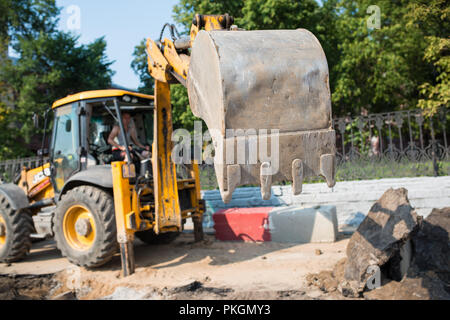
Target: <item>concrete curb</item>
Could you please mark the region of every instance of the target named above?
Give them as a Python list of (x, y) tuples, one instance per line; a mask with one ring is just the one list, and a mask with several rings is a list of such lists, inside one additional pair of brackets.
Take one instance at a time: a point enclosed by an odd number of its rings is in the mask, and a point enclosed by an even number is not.
[(319, 206), (311, 208), (303, 208), (294, 206), (285, 208), (274, 208), (269, 214), (269, 225), (272, 241), (284, 243), (331, 243), (336, 241), (338, 233), (338, 226), (337, 215), (335, 206)]
[(336, 206), (319, 206), (312, 208), (303, 208), (295, 206), (280, 208), (267, 207), (255, 208), (237, 208), (221, 210), (213, 215), (215, 234), (217, 239), (223, 241), (269, 242), (270, 241), (282, 243), (330, 243), (335, 242), (338, 234), (338, 224), (336, 210)]
[(346, 228), (356, 229), (362, 221), (374, 203), (390, 188), (398, 189), (402, 187), (407, 189), (410, 202), (419, 214), (425, 217), (435, 208), (450, 207), (450, 176), (442, 177), (427, 177), (392, 179), (354, 181), (338, 182), (334, 189), (329, 189), (325, 183), (311, 184), (305, 184), (303, 192), (300, 196), (293, 196), (291, 186), (272, 186), (272, 198), (268, 201), (262, 201), (260, 188), (239, 188), (233, 195), (232, 201), (228, 204), (223, 203), (218, 190), (208, 191), (202, 191), (202, 196), (206, 201), (206, 207), (207, 211), (204, 216), (204, 228), (212, 228), (214, 224), (212, 217), (214, 213), (220, 210), (231, 208), (300, 206), (306, 208), (322, 205), (329, 205), (336, 206), (338, 223), (341, 229)]

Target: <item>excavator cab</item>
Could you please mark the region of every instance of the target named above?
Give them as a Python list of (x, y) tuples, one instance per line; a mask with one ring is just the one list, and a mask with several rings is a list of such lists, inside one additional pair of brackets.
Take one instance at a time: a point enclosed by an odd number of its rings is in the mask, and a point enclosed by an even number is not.
[[(137, 134), (137, 139), (151, 146), (153, 141), (153, 130), (154, 102), (152, 96), (134, 96), (129, 93), (121, 92), (122, 96), (113, 96), (120, 91), (108, 90), (78, 94), (71, 97), (72, 102), (58, 101), (53, 105), (54, 113), (54, 121), (50, 152), (50, 160), (53, 183), (56, 193), (60, 193), (69, 179), (76, 173), (102, 165), (109, 165), (113, 162), (112, 147), (108, 141), (111, 132), (114, 126), (118, 126), (122, 120), (117, 116), (116, 103), (120, 113), (127, 113), (132, 117), (131, 123)], [(138, 167), (141, 160), (132, 156), (133, 163)], [(136, 147), (131, 141), (127, 141), (132, 148)], [(103, 94), (112, 96), (98, 98)]]
[[(0, 261), (10, 262), (20, 260), (31, 248), (31, 238), (54, 237), (58, 248), (73, 264), (86, 267), (96, 267), (107, 263), (120, 250), (124, 275), (134, 272), (133, 241), (135, 236), (147, 243), (167, 243), (174, 240), (181, 232), (187, 219), (193, 219), (196, 239), (200, 241), (203, 235), (201, 226), (204, 205), (201, 199), (198, 166), (194, 164), (190, 166), (189, 175), (186, 179), (177, 179), (175, 165), (171, 160), (172, 140), (172, 129), (170, 100), (166, 100), (157, 105), (153, 96), (122, 90), (100, 90), (78, 93), (57, 101), (53, 105), (54, 116), (48, 163), (31, 170), (24, 168), (18, 185), (12, 184), (0, 185)], [(125, 141), (117, 142), (125, 151), (124, 159), (114, 159), (110, 138), (112, 129), (117, 127)], [(145, 156), (134, 148), (133, 142), (149, 146), (151, 150)], [(130, 116), (129, 127), (125, 126), (122, 115)], [(133, 135), (126, 134), (132, 127)]]
[[(118, 120), (115, 114), (114, 106), (112, 102), (108, 103), (104, 101), (95, 101), (97, 102), (87, 103), (87, 109), (90, 116), (87, 120), (88, 126), (87, 130), (88, 150), (88, 166), (97, 165), (107, 165), (113, 163), (113, 147), (108, 141), (113, 128), (118, 125)], [(154, 118), (154, 107), (153, 103), (143, 105), (127, 103), (120, 99), (118, 101), (121, 112), (129, 114), (131, 118), (130, 125), (136, 131), (137, 139), (142, 145), (152, 146), (153, 142)], [(132, 158), (134, 164), (138, 167), (139, 163), (143, 158), (138, 155)], [(129, 141), (132, 151), (139, 148), (133, 141)]]
[[(178, 179), (171, 153), (174, 149), (170, 84), (179, 83), (187, 87), (192, 112), (206, 122), (214, 145), (214, 165), (220, 191), (224, 202), (229, 203), (237, 186), (260, 183), (263, 199), (270, 200), (272, 183), (291, 180), (294, 195), (301, 194), (304, 178), (321, 175), (331, 188), (335, 185), (335, 133), (333, 129), (328, 64), (320, 43), (312, 33), (304, 29), (286, 30), (245, 31), (235, 26), (233, 18), (228, 15), (198, 15), (194, 17), (189, 37), (180, 37), (170, 24), (172, 39), (147, 40), (149, 74), (155, 79), (155, 96), (120, 90), (107, 90), (84, 92), (61, 99), (54, 104), (55, 117), (49, 164), (33, 170), (23, 170), (19, 184), (0, 185), (0, 261), (15, 261), (24, 256), (31, 247), (30, 237), (33, 232), (42, 236), (54, 236), (59, 249), (73, 264), (94, 268), (108, 262), (120, 247), (123, 274), (128, 275), (134, 272), (133, 241), (135, 235), (148, 244), (172, 241), (181, 231), (187, 219), (193, 219), (195, 240), (203, 238), (202, 219), (205, 208), (200, 193), (198, 159), (188, 165), (190, 178)], [(138, 139), (151, 145), (151, 158), (139, 161), (140, 170), (136, 170), (136, 157), (132, 157), (121, 115), (125, 110), (131, 115), (139, 132)], [(121, 145), (126, 153), (126, 161), (113, 161), (107, 136), (115, 122), (124, 138)]]

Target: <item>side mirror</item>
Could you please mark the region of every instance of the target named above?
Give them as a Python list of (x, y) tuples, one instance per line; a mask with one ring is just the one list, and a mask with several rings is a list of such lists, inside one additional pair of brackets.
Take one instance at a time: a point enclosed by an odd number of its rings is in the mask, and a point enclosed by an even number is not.
[(35, 128), (38, 129), (39, 127), (40, 122), (40, 118), (38, 114), (34, 113), (33, 116), (33, 123)]
[(37, 151), (37, 155), (41, 157), (44, 156), (48, 156), (49, 154), (49, 150), (45, 148), (46, 149), (40, 149)]
[(71, 125), (72, 121), (69, 119), (68, 119), (65, 124), (65, 128), (66, 132), (71, 132)]

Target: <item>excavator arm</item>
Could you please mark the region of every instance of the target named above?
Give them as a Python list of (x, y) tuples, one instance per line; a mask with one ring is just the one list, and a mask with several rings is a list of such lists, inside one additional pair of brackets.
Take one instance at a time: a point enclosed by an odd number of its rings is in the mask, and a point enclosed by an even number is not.
[[(206, 122), (213, 141), (215, 152), (214, 164), (219, 187), (225, 204), (230, 201), (235, 188), (244, 185), (261, 184), (262, 199), (270, 200), (272, 183), (292, 180), (293, 194), (301, 194), (304, 179), (308, 177), (323, 176), (331, 188), (335, 185), (336, 150), (335, 135), (332, 125), (331, 98), (327, 59), (319, 42), (313, 34), (305, 29), (283, 30), (246, 31), (233, 26), (234, 20), (228, 15), (198, 15), (194, 17), (189, 37), (180, 38), (172, 25), (168, 25), (171, 29), (172, 39), (164, 38), (156, 42), (148, 38), (147, 45), (149, 72), (156, 82), (156, 91), (164, 83), (169, 91), (172, 83), (180, 83), (188, 89), (190, 106), (194, 114)], [(156, 104), (158, 104), (158, 93), (156, 92)]]
[[(229, 30), (234, 22), (234, 18), (228, 15), (204, 15), (196, 14), (193, 20), (189, 37), (184, 37), (175, 39), (175, 32), (172, 32), (172, 39), (164, 38), (161, 37), (157, 43), (149, 38), (147, 41), (147, 48), (149, 72), (152, 77), (158, 81), (165, 82), (170, 84), (179, 83), (187, 87), (186, 82), (189, 69), (190, 57), (189, 49), (191, 49), (199, 31), (203, 29), (206, 31)], [(171, 29), (175, 26), (166, 24)]]

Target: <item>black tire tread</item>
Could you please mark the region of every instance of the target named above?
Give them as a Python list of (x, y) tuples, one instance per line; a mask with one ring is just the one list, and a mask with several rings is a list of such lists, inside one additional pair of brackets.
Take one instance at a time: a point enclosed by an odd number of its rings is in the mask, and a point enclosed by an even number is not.
[(31, 235), (34, 229), (32, 217), (28, 211), (23, 209), (21, 210), (14, 210), (4, 195), (0, 195), (0, 209), (4, 215), (4, 219), (11, 224), (11, 229), (7, 231), (9, 235), (12, 235), (12, 238), (8, 239), (5, 244), (7, 247), (4, 256), (0, 257), (0, 262), (10, 263), (19, 261), (27, 255), (31, 249), (32, 246)]
[(114, 204), (113, 198), (106, 192), (98, 188), (92, 186), (84, 185), (71, 190), (62, 196), (61, 202), (67, 201), (71, 196), (75, 198), (89, 203), (91, 208), (95, 208), (95, 212), (91, 214), (98, 215), (99, 219), (104, 227), (104, 236), (102, 241), (94, 244), (98, 249), (95, 255), (89, 256), (80, 260), (70, 254), (68, 246), (64, 239), (63, 231), (58, 229), (58, 224), (62, 224), (58, 220), (64, 217), (65, 212), (60, 212), (61, 208), (58, 205), (55, 216), (54, 231), (56, 243), (63, 256), (67, 258), (71, 263), (83, 267), (92, 268), (101, 266), (110, 261), (118, 249)]

